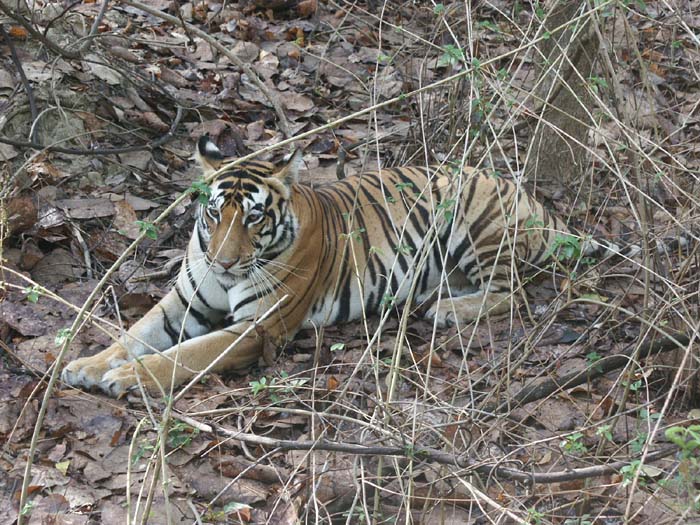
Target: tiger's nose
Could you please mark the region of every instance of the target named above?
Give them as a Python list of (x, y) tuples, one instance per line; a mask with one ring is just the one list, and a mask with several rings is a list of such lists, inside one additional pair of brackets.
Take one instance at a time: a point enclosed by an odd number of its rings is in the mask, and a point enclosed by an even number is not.
[(218, 262), (223, 268), (227, 270), (229, 269), (237, 263), (240, 259), (240, 257), (236, 257), (235, 259), (219, 259)]

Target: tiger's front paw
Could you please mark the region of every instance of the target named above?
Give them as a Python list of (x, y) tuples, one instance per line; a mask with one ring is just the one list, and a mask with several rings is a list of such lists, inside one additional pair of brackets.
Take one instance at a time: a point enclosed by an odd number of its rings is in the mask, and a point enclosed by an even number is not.
[(455, 325), (455, 314), (451, 301), (443, 300), (438, 308), (436, 303), (432, 304), (425, 314), (425, 318), (436, 321), (437, 327), (442, 328), (449, 328)]
[(100, 387), (100, 383), (106, 372), (122, 365), (127, 362), (128, 358), (127, 351), (121, 344), (117, 342), (101, 352), (93, 356), (81, 358), (72, 361), (65, 366), (62, 372), (62, 381), (72, 386), (87, 389), (94, 387)]
[[(100, 381), (97, 385), (103, 392), (112, 397), (118, 398), (130, 391), (138, 388), (138, 380), (136, 366), (140, 366), (133, 362), (130, 362), (108, 371), (102, 376)], [(142, 368), (142, 375), (141, 382), (147, 384), (147, 374)]]
[(163, 388), (166, 392), (170, 387), (172, 376), (172, 366), (168, 359), (158, 354), (151, 354), (123, 364), (106, 372), (97, 385), (105, 393), (113, 397), (120, 397), (130, 391), (138, 389), (139, 381), (150, 394), (158, 394)]
[(482, 307), (483, 294), (478, 293), (473, 293), (451, 298), (443, 298), (439, 303), (436, 301), (431, 305), (425, 315), (429, 320), (436, 320), (437, 327), (444, 328), (448, 328), (456, 326), (459, 322), (462, 326), (480, 317), (486, 311), (487, 307)]
[(99, 355), (77, 359), (67, 364), (62, 371), (61, 377), (63, 382), (72, 386), (87, 389), (97, 386), (106, 372), (111, 368), (109, 360)]

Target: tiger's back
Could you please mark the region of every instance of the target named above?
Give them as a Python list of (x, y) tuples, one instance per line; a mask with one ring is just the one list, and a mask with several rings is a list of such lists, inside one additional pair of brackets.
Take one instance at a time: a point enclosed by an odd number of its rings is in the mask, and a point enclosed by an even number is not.
[[(419, 303), (434, 293), (448, 274), (457, 271), (463, 273), (475, 287), (483, 287), (495, 293), (510, 291), (509, 275), (512, 263), (538, 265), (545, 261), (556, 232), (568, 231), (562, 221), (551, 215), (524, 191), (518, 191), (513, 182), (500, 178), (493, 178), (467, 167), (461, 180), (442, 167), (419, 168), (405, 167), (366, 173), (328, 184), (316, 189), (300, 186), (293, 205), (299, 215), (309, 214), (302, 223), (310, 225), (302, 235), (312, 247), (302, 267), (312, 275), (315, 297), (304, 324), (324, 325), (350, 321), (406, 301), (410, 295)], [(437, 321), (444, 325), (447, 317)]]

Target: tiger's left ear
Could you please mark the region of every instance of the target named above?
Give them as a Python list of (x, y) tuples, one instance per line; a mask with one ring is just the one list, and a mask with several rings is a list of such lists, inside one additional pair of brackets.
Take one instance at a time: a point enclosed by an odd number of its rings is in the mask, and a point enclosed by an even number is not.
[(273, 177), (279, 180), (288, 186), (295, 184), (299, 181), (299, 172), (304, 164), (302, 149), (297, 148), (292, 155), (285, 166), (274, 174)]
[(218, 170), (224, 161), (224, 156), (211, 139), (208, 133), (198, 139), (197, 149), (195, 152), (195, 157), (199, 163), (205, 175)]

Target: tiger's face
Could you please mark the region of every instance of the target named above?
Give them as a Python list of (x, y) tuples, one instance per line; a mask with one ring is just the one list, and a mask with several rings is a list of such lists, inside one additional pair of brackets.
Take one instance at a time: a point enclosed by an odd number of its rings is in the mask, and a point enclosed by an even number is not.
[[(292, 244), (295, 238), (297, 222), (289, 206), (291, 185), (295, 183), (301, 156), (295, 153), (291, 161), (281, 168), (269, 163), (254, 161), (234, 167), (218, 176), (210, 186), (210, 197), (206, 205), (200, 205), (197, 220), (197, 228), (205, 260), (215, 274), (233, 277), (245, 277), (259, 265), (264, 265), (281, 253)], [(210, 141), (204, 144), (199, 140), (199, 159), (206, 173), (217, 169), (224, 161), (223, 157)]]

